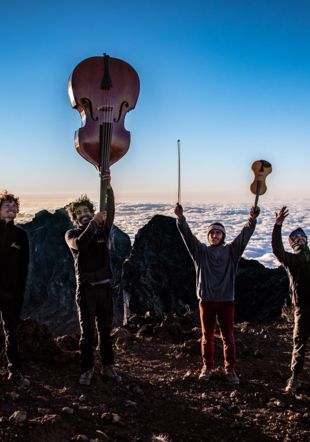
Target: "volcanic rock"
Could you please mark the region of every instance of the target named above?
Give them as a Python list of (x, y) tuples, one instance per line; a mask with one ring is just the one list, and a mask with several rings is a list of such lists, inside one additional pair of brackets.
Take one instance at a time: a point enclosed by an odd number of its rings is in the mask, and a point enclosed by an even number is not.
[[(160, 215), (156, 215), (137, 233), (132, 249), (128, 235), (115, 226), (112, 227), (110, 256), (114, 279), (115, 297), (115, 325), (122, 325), (125, 311), (125, 323), (136, 315), (141, 323), (139, 328), (145, 324), (154, 324), (147, 316), (162, 319), (173, 313), (181, 314), (192, 311), (197, 311), (198, 304), (195, 288), (195, 272), (193, 263), (177, 229), (175, 218)], [(73, 227), (65, 210), (60, 208), (52, 214), (46, 211), (38, 212), (32, 221), (23, 225), (29, 236), (30, 242), (30, 258), (29, 275), (23, 312), (23, 317), (30, 317), (47, 325), (54, 335), (73, 335), (79, 333), (75, 299), (75, 282), (72, 256), (64, 240), (65, 231)], [(262, 321), (279, 317), (288, 295), (288, 281), (284, 268), (268, 269), (256, 261), (241, 259), (236, 282), (236, 321)]]
[[(121, 285), (128, 297), (130, 313), (134, 313), (142, 317), (148, 310), (153, 316), (162, 317), (171, 313), (181, 314), (192, 309), (197, 309), (198, 304), (195, 288), (195, 272), (193, 263), (177, 229), (175, 219), (167, 216), (156, 215), (136, 235), (132, 250), (128, 258), (124, 261)], [(285, 270), (281, 267), (277, 269), (268, 269), (257, 261), (241, 259), (236, 280), (236, 321), (261, 321), (279, 317), (288, 295), (288, 280)]]
[[(53, 214), (45, 210), (38, 212), (31, 222), (21, 225), (27, 232), (30, 244), (30, 259), (28, 279), (23, 310), (23, 317), (30, 316), (38, 321), (47, 325), (53, 334), (73, 334), (79, 332), (78, 322), (75, 301), (75, 278), (71, 253), (64, 239), (65, 232), (73, 227), (65, 209), (58, 209)], [(119, 277), (121, 273), (122, 262), (129, 253), (131, 248), (129, 237), (114, 225), (111, 234), (111, 253), (110, 251), (112, 270), (116, 284), (119, 285)], [(120, 321), (118, 309), (116, 315), (116, 320)]]
[(188, 308), (194, 308), (197, 304), (195, 292), (195, 274), (193, 264), (191, 259), (186, 251), (184, 244), (177, 229), (175, 219), (157, 214), (142, 228), (137, 233), (132, 250), (128, 258), (123, 262), (122, 287), (130, 296), (130, 312), (143, 315), (147, 310), (159, 317), (171, 312), (182, 313)]

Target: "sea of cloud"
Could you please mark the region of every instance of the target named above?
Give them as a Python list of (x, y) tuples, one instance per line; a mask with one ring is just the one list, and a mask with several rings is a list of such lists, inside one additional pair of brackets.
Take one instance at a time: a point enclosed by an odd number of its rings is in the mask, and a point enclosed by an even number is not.
[[(249, 205), (245, 204), (184, 204), (184, 213), (192, 231), (198, 238), (201, 242), (207, 242), (207, 227), (211, 222), (220, 221), (224, 224), (227, 232), (226, 241), (230, 242), (241, 230), (248, 217), (249, 211)], [(267, 267), (277, 267), (279, 264), (273, 254), (271, 248), (271, 235), (275, 218), (275, 212), (282, 207), (273, 203), (268, 203), (268, 205), (261, 207), (261, 213), (259, 217), (257, 227), (243, 255), (245, 258), (257, 260)], [(132, 242), (138, 230), (146, 224), (154, 215), (159, 214), (174, 217), (174, 208), (171, 204), (157, 203), (128, 203), (124, 202), (116, 204), (116, 208), (115, 223), (118, 227), (129, 235)], [(290, 252), (290, 247), (288, 243), (288, 236), (291, 231), (299, 226), (303, 227), (310, 239), (310, 209), (301, 205), (290, 205), (289, 209), (290, 213), (283, 226), (283, 242), (286, 250)], [(34, 203), (28, 203), (24, 209), (19, 215), (18, 221), (21, 223), (26, 222), (31, 220), (35, 213), (43, 208), (52, 212), (58, 207), (56, 201), (50, 201), (44, 208), (43, 201), (37, 201)]]

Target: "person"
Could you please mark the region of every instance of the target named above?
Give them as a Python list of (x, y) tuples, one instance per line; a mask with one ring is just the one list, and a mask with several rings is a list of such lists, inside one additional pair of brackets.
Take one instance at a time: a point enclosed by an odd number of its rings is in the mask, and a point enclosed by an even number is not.
[(15, 225), (14, 222), (20, 207), (19, 198), (5, 190), (0, 193), (0, 300), (0, 310), (2, 314), (3, 325), (5, 337), (5, 348), (8, 365), (8, 379), (11, 381), (23, 386), (30, 386), (30, 381), (22, 374), (21, 360), (18, 348), (17, 333), (17, 327), (20, 320), (28, 271), (29, 257), (29, 246), (28, 237), (26, 233), (22, 228)]
[(195, 266), (196, 274), (196, 291), (199, 302), (200, 317), (202, 332), (201, 348), (203, 365), (199, 378), (208, 381), (212, 378), (214, 366), (214, 336), (217, 318), (219, 323), (223, 343), (225, 372), (227, 381), (233, 384), (239, 384), (239, 379), (235, 371), (236, 359), (236, 353), (233, 329), (234, 317), (234, 298), (235, 292), (234, 287), (238, 263), (245, 248), (255, 229), (256, 219), (259, 214), (259, 208), (252, 207), (248, 221), (238, 236), (229, 244), (225, 244), (226, 231), (224, 225), (217, 221), (208, 226), (208, 245), (201, 243), (191, 231), (183, 214), (183, 207), (177, 203), (175, 210), (177, 221), (177, 226)]
[(109, 237), (114, 218), (114, 197), (109, 175), (105, 174), (104, 178), (107, 182), (107, 210), (95, 213), (94, 206), (87, 196), (83, 195), (78, 199), (68, 205), (67, 210), (70, 217), (77, 227), (66, 232), (65, 239), (73, 255), (77, 286), (76, 291), (76, 301), (78, 310), (81, 333), (80, 342), (81, 372), (78, 382), (83, 385), (90, 385), (94, 374), (94, 362), (93, 345), (97, 322), (98, 341), (102, 365), (101, 376), (106, 379), (122, 380), (113, 367), (115, 362), (111, 336), (113, 317), (112, 276), (109, 257)]
[(282, 225), (289, 212), (285, 205), (276, 215), (275, 223), (272, 234), (272, 245), (273, 253), (284, 267), (288, 275), (292, 297), (292, 303), (294, 311), (293, 349), (291, 359), (291, 375), (284, 390), (289, 393), (295, 394), (300, 386), (300, 374), (303, 368), (304, 364), (306, 345), (310, 332), (310, 251), (308, 245), (307, 236), (303, 229), (299, 227), (290, 233), (289, 238), (289, 243), (293, 250), (293, 254), (284, 250), (281, 233), (282, 229)]

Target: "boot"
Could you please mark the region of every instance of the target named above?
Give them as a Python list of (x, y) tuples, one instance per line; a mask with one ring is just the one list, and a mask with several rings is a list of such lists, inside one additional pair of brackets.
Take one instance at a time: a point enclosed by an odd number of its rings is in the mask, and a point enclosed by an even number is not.
[(231, 384), (235, 385), (239, 385), (240, 382), (238, 377), (234, 369), (231, 370), (227, 372), (226, 373), (226, 380)]
[(30, 381), (23, 375), (21, 371), (17, 370), (13, 370), (15, 371), (10, 372), (8, 376), (8, 380), (14, 383), (18, 386), (26, 387), (30, 386)]
[(107, 365), (103, 366), (100, 372), (102, 378), (108, 380), (113, 380), (119, 383), (120, 381), (121, 383), (122, 379), (120, 375), (118, 375), (116, 371), (112, 365)]
[(294, 373), (293, 373), (291, 377), (289, 379), (286, 386), (285, 390), (287, 393), (296, 394), (298, 388), (300, 387), (301, 383), (298, 375)]
[(79, 384), (81, 385), (85, 385), (89, 386), (93, 377), (94, 371), (94, 367), (92, 367), (92, 368), (82, 373), (79, 379)]
[(212, 370), (210, 369), (206, 369), (208, 368), (204, 365), (199, 375), (199, 380), (209, 381), (211, 379), (212, 375)]

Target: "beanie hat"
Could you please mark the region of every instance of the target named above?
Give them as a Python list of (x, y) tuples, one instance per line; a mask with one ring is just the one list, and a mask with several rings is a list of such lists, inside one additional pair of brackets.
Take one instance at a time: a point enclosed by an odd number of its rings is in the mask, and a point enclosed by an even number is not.
[(298, 235), (300, 235), (304, 237), (307, 243), (307, 236), (303, 229), (299, 227), (298, 228), (291, 232), (289, 236), (289, 243), (292, 245), (294, 243), (297, 236)]
[(225, 239), (226, 233), (225, 229), (223, 225), (224, 224), (222, 224), (218, 222), (214, 222), (208, 226), (208, 237), (212, 230), (218, 230), (222, 232), (224, 236), (223, 240)]

